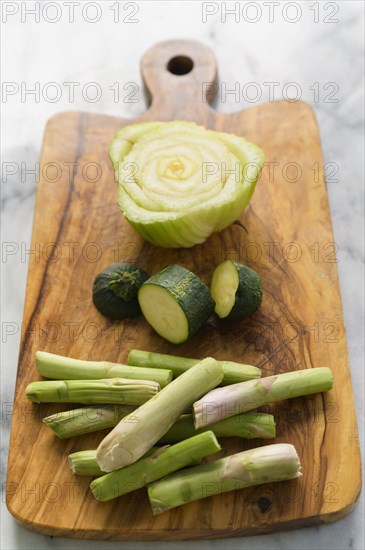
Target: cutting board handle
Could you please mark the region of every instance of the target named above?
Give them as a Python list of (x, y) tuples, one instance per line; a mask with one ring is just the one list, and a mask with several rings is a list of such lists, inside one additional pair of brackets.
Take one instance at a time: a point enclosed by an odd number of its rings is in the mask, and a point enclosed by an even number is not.
[(197, 106), (201, 109), (208, 108), (217, 90), (217, 70), (215, 57), (211, 49), (202, 43), (191, 40), (172, 40), (159, 43), (150, 48), (143, 56), (141, 62), (141, 71), (147, 99), (150, 106), (149, 115), (153, 116), (154, 110), (160, 114), (157, 118), (161, 119), (161, 113), (165, 113), (167, 119), (180, 117), (184, 119), (196, 119)]

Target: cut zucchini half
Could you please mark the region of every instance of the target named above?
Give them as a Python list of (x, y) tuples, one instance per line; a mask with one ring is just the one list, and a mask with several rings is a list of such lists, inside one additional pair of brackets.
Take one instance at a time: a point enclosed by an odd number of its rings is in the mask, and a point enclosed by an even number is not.
[(158, 334), (173, 344), (180, 344), (189, 339), (207, 320), (214, 310), (214, 304), (208, 288), (197, 276), (187, 269), (179, 265), (174, 264), (167, 267), (147, 280), (139, 289), (138, 298), (142, 312), (146, 320)]
[(213, 273), (210, 289), (212, 297), (215, 303), (215, 312), (221, 318), (232, 320), (237, 320), (248, 316), (255, 312), (260, 306), (262, 301), (262, 283), (258, 274), (250, 268), (237, 262), (230, 260), (225, 260), (216, 267)]

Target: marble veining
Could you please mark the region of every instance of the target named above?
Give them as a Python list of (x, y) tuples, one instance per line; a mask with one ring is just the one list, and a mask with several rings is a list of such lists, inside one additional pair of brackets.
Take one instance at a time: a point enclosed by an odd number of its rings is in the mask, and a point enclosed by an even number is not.
[[(14, 390), (31, 234), (36, 184), (35, 174), (24, 174), (24, 169), (32, 170), (38, 161), (45, 123), (50, 116), (63, 110), (81, 110), (133, 118), (143, 113), (146, 107), (139, 70), (139, 58), (148, 47), (162, 39), (189, 38), (204, 42), (213, 48), (217, 58), (221, 85), (213, 106), (224, 113), (255, 106), (241, 93), (239, 98), (224, 93), (238, 82), (241, 92), (246, 82), (256, 82), (263, 93), (258, 102), (270, 100), (267, 82), (278, 82), (275, 99), (281, 99), (285, 85), (294, 82), (300, 87), (302, 98), (313, 106), (318, 119), (325, 162), (335, 163), (338, 169), (333, 181), (327, 181), (335, 241), (338, 245), (338, 266), (361, 442), (364, 424), (363, 323), (363, 275), (364, 253), (362, 236), (364, 215), (362, 198), (364, 189), (363, 140), (363, 39), (364, 5), (361, 1), (330, 1), (339, 23), (325, 23), (324, 3), (299, 1), (303, 17), (296, 23), (287, 23), (281, 15), (286, 3), (282, 1), (271, 24), (266, 11), (256, 24), (241, 19), (237, 24), (231, 15), (223, 23), (221, 3), (211, 3), (219, 11), (202, 22), (202, 2), (137, 2), (137, 23), (113, 22), (112, 2), (98, 2), (103, 15), (97, 23), (88, 23), (75, 10), (75, 22), (68, 22), (65, 2), (60, 2), (62, 18), (52, 25), (42, 18), (38, 24), (28, 15), (22, 23), (20, 12), (9, 17), (2, 27), (5, 49), (2, 63), (3, 81), (19, 87), (19, 92), (3, 98), (3, 175), (1, 205), (3, 253), (2, 260), (2, 278), (3, 288), (1, 381), (2, 415), (1, 476), (5, 483), (6, 459), (10, 426), (10, 409)], [(284, 533), (238, 539), (193, 542), (108, 543), (51, 538), (28, 532), (19, 526), (9, 514), (2, 498), (2, 544), (3, 550), (104, 548), (147, 549), (219, 549), (223, 545), (228, 549), (290, 549), (305, 550), (354, 549), (361, 550), (365, 547), (363, 522), (364, 500), (362, 496), (356, 510), (340, 522)], [(61, 86), (62, 96), (57, 102), (46, 101), (40, 94), (38, 103), (29, 95), (22, 101), (21, 87), (33, 88), (38, 81), (42, 91), (47, 83), (54, 82)], [(86, 101), (80, 90), (89, 82), (98, 82), (103, 95), (95, 102)], [(64, 82), (80, 82), (72, 102)], [(119, 81), (119, 101), (114, 101), (113, 85)], [(119, 17), (125, 20), (126, 12), (120, 11)], [(318, 22), (313, 22), (318, 8)], [(35, 2), (21, 2), (29, 6)]]

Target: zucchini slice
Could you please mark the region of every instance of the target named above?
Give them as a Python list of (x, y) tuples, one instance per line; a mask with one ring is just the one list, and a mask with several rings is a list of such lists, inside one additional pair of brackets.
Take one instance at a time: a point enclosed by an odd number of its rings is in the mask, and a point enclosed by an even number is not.
[(135, 317), (141, 314), (141, 310), (139, 306), (137, 294), (140, 287), (149, 277), (147, 273), (134, 265), (123, 262), (110, 265), (95, 277), (93, 288), (93, 303), (100, 313), (111, 319), (118, 320), (124, 319), (130, 317)]
[(154, 275), (143, 284), (138, 293), (138, 299), (144, 317), (158, 334), (173, 344), (179, 344), (186, 341), (205, 323), (214, 310), (214, 304), (207, 286), (193, 273), (180, 265), (175, 264), (167, 267), (160, 272)]
[(262, 283), (259, 276), (255, 271), (244, 265), (231, 260), (225, 260), (216, 267), (213, 273), (210, 289), (212, 297), (215, 303), (215, 311), (219, 317), (231, 320), (237, 320), (248, 316), (255, 312), (261, 305), (262, 297)]

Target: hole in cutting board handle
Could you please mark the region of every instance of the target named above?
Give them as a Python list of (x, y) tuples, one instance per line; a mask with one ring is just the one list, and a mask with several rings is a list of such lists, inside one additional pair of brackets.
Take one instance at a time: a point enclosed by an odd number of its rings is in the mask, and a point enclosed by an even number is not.
[[(198, 107), (204, 111), (204, 103), (208, 104), (212, 101), (216, 87), (213, 90), (213, 85), (216, 81), (216, 62), (212, 50), (207, 46), (196, 41), (184, 40), (172, 40), (162, 42), (153, 46), (146, 51), (141, 60), (141, 70), (144, 87), (152, 119), (161, 120), (162, 112), (167, 120), (167, 113), (171, 114), (169, 118), (182, 119), (187, 118), (187, 109), (194, 113)], [(212, 91), (211, 89), (206, 90), (204, 83), (212, 83)]]
[(171, 73), (175, 75), (180, 76), (190, 73), (194, 66), (193, 60), (187, 56), (180, 55), (175, 57), (171, 58), (167, 64), (167, 70)]

